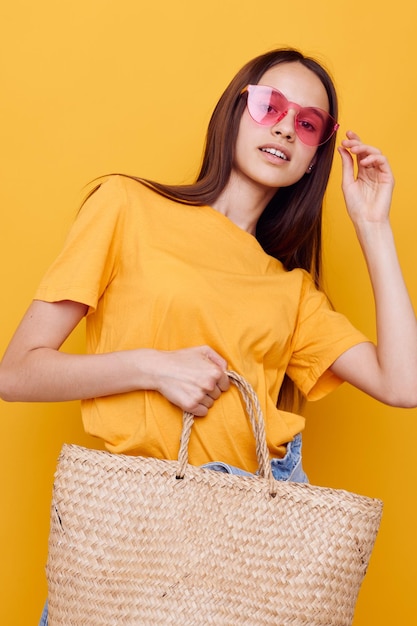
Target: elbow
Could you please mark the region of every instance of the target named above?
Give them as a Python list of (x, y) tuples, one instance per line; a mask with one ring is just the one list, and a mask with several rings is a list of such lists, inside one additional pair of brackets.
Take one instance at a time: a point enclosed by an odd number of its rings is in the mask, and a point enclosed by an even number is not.
[(412, 388), (399, 390), (395, 390), (391, 393), (389, 397), (385, 399), (385, 403), (391, 406), (399, 408), (403, 408), (408, 409), (417, 408), (417, 386)]
[(20, 400), (19, 393), (18, 394), (19, 386), (19, 377), (13, 375), (7, 367), (2, 363), (0, 363), (0, 399), (7, 402), (15, 402)]
[(399, 408), (403, 408), (410, 409), (417, 408), (417, 398), (415, 397), (411, 397), (410, 395), (410, 397), (402, 399), (401, 399), (399, 403), (395, 405)]
[(6, 402), (11, 402), (15, 401), (14, 395), (10, 391), (5, 384), (4, 386), (2, 379), (0, 382), (0, 399)]

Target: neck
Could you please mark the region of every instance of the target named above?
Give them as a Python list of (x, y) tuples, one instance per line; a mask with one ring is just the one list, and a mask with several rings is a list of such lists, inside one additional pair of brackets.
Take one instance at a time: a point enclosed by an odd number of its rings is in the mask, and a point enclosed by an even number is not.
[(225, 188), (216, 200), (212, 203), (212, 207), (227, 217), (239, 227), (251, 234), (255, 235), (257, 223), (266, 206), (278, 190), (275, 188), (268, 189), (263, 186), (257, 186), (252, 183), (246, 183), (239, 178), (239, 179), (232, 174)]

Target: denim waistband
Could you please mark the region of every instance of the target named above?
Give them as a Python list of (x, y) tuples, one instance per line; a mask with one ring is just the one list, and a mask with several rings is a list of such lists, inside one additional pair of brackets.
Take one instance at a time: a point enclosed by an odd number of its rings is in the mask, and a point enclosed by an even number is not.
[[(300, 432), (287, 445), (287, 450), (284, 458), (275, 458), (271, 460), (271, 467), (273, 476), (276, 480), (307, 483), (308, 479), (302, 467), (302, 437)], [(223, 462), (216, 461), (207, 463), (201, 466), (204, 469), (208, 469), (225, 473), (244, 476), (253, 476), (251, 473)]]

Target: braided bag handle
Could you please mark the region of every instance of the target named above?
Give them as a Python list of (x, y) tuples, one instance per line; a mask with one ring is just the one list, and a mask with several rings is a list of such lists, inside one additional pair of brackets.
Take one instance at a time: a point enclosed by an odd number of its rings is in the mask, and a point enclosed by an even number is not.
[[(263, 415), (257, 396), (252, 386), (240, 375), (233, 371), (227, 371), (230, 382), (237, 387), (245, 403), (246, 409), (254, 434), (256, 445), (256, 452), (258, 463), (258, 474), (269, 481), (269, 494), (274, 497), (277, 492), (277, 481), (273, 478), (266, 439), (265, 426)], [(183, 426), (180, 443), (180, 448), (178, 458), (178, 469), (176, 477), (180, 479), (184, 478), (188, 461), (188, 447), (192, 428), (194, 421), (194, 417), (192, 413), (184, 412), (183, 417)]]

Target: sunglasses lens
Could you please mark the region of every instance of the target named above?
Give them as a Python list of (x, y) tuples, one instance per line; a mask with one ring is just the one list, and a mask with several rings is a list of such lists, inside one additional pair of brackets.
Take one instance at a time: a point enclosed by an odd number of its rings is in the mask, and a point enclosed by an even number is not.
[(273, 125), (286, 113), (287, 100), (281, 93), (269, 87), (250, 85), (248, 88), (248, 100), (247, 104), (249, 113), (256, 122), (263, 125)]
[(314, 146), (318, 146), (326, 142), (338, 128), (338, 124), (335, 121), (326, 111), (313, 107), (302, 107), (289, 102), (285, 96), (278, 91), (270, 87), (261, 85), (250, 85), (247, 87), (248, 95), (247, 105), (250, 116), (259, 124), (272, 126), (279, 122), (287, 113), (289, 107), (296, 107), (297, 110), (295, 124), (295, 130), (300, 140), (307, 145)]
[(333, 133), (334, 123), (332, 119), (325, 111), (314, 108), (301, 108), (297, 114), (296, 119), (296, 125), (295, 130), (301, 141), (306, 144), (312, 146), (317, 146), (327, 141)]

